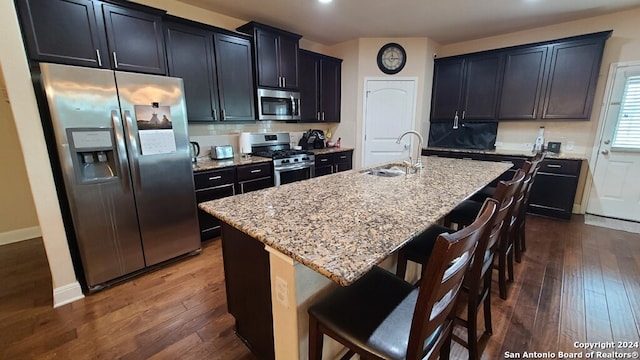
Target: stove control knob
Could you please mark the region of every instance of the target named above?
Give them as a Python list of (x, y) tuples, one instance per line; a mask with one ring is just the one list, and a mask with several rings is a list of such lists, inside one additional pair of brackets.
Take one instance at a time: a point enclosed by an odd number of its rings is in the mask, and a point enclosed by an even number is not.
[(294, 161), (297, 162), (300, 160), (297, 158), (295, 158)]
[(303, 156), (302, 160), (306, 161), (310, 159), (308, 157), (304, 157)]
[(283, 162), (281, 163), (288, 163), (291, 161), (287, 159), (285, 159), (281, 161)]

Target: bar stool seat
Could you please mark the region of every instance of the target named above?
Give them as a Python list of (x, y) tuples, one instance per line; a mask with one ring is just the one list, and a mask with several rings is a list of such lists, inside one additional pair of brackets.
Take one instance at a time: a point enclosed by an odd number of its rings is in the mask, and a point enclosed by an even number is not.
[[(325, 327), (335, 330), (340, 337), (361, 348), (365, 348), (372, 353), (381, 358), (405, 359), (407, 351), (411, 322), (416, 304), (418, 289), (408, 282), (399, 281), (395, 275), (375, 266), (370, 272), (349, 287), (338, 288), (328, 299), (315, 305), (310, 311)], [(441, 332), (441, 327), (430, 335), (425, 344), (425, 349), (432, 347)], [(372, 296), (371, 288), (385, 289), (386, 296)]]

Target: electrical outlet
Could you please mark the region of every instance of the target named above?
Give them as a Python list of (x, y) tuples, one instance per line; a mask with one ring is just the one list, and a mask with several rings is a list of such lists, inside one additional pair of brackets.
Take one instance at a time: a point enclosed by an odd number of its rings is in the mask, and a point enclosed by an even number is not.
[(496, 146), (494, 147), (502, 147), (503, 145), (504, 144), (500, 141), (496, 141), (494, 145)]
[(285, 308), (289, 308), (288, 295), (288, 284), (285, 280), (278, 276), (276, 276), (276, 297), (279, 303), (280, 302)]
[(566, 150), (570, 151), (574, 149), (574, 145), (575, 145), (574, 141), (568, 141), (566, 144)]

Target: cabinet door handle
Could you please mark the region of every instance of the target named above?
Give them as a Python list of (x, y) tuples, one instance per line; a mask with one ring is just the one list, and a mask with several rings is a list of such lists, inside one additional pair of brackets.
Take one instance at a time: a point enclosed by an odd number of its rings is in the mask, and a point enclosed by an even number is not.
[(217, 111), (214, 107), (212, 110), (212, 114), (213, 120), (218, 120), (217, 117)]
[(209, 177), (209, 179), (210, 181), (215, 180), (221, 179), (222, 176), (218, 175), (219, 176), (215, 176)]
[(547, 167), (552, 168), (559, 168), (563, 167), (560, 165), (554, 164), (551, 164), (547, 165)]
[(118, 62), (116, 52), (114, 52), (116, 51), (112, 52), (112, 54), (114, 62), (114, 67), (117, 68), (118, 68)]
[(329, 160), (327, 159), (320, 159), (320, 162), (326, 162)]
[(96, 49), (97, 62), (98, 62), (99, 67), (102, 67), (102, 63), (99, 49)]
[(317, 120), (320, 121), (321, 114), (320, 116), (320, 114), (322, 113), (318, 112), (317, 113)]
[(322, 115), (322, 121), (325, 121), (325, 113), (323, 110)]
[(340, 156), (340, 159), (346, 159), (346, 155), (342, 155), (344, 156)]
[(462, 121), (463, 119), (464, 121), (465, 117), (466, 110), (463, 110), (462, 115)]
[(221, 108), (222, 120), (226, 120), (226, 116), (225, 111), (226, 110), (222, 109)]
[(283, 83), (282, 87), (286, 87), (286, 77), (282, 77), (282, 85)]
[(256, 170), (251, 170), (250, 173), (260, 173), (261, 171), (261, 169), (254, 169)]

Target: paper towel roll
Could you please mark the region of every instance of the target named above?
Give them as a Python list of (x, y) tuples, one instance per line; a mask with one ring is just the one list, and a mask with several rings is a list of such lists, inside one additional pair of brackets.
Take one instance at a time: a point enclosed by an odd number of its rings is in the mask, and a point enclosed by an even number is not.
[(239, 143), (240, 153), (243, 154), (250, 154), (252, 151), (251, 147), (250, 134), (249, 132), (243, 132), (240, 134)]

